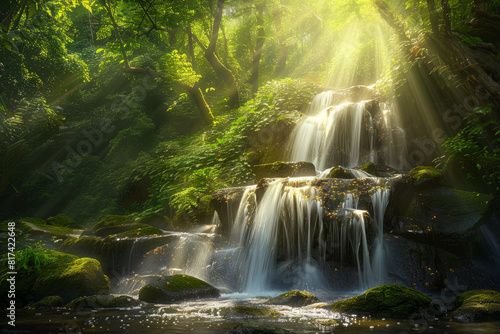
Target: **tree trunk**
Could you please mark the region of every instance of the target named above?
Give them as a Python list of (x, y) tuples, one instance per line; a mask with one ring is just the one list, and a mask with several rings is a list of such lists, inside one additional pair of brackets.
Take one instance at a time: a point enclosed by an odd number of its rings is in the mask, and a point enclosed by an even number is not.
[(215, 14), (212, 35), (211, 34), (209, 45), (205, 46), (197, 37), (194, 33), (192, 36), (196, 42), (204, 51), (205, 57), (215, 72), (225, 83), (229, 88), (229, 99), (228, 104), (230, 108), (236, 108), (240, 106), (239, 95), (239, 87), (236, 79), (231, 71), (225, 66), (222, 63), (215, 53), (220, 25), (222, 19), (224, 0), (218, 0), (216, 13)]
[(266, 4), (256, 5), (256, 9), (257, 13), (256, 16), (257, 34), (257, 38), (255, 47), (253, 51), (252, 71), (252, 75), (250, 79), (250, 82), (252, 86), (252, 94), (256, 94), (258, 92), (259, 84), (259, 73), (260, 61), (262, 53), (263, 46), (266, 40), (266, 36), (264, 26), (263, 11)]
[(193, 69), (196, 72), (198, 72), (198, 69), (194, 51), (193, 41), (193, 37), (191, 29), (189, 22), (186, 29), (188, 37), (188, 49), (189, 55)]
[(439, 29), (438, 18), (436, 14), (436, 11), (435, 0), (427, 0), (427, 5), (429, 13), (430, 20), (432, 31), (433, 33), (437, 35), (439, 33)]
[(192, 87), (185, 85), (184, 87), (191, 96), (197, 107), (204, 122), (209, 125), (214, 123), (214, 117), (208, 105), (200, 88), (196, 85)]
[(442, 5), (443, 21), (444, 25), (442, 26), (444, 27), (443, 32), (446, 34), (452, 34), (451, 19), (451, 10), (450, 5), (448, 0), (441, 0)]
[(116, 35), (120, 45), (120, 47), (124, 61), (124, 63), (126, 68), (130, 68), (130, 64), (124, 47), (123, 42), (121, 35), (120, 30), (115, 20), (112, 12), (110, 7), (109, 6), (106, 2), (106, 0), (101, 0), (102, 5), (104, 6), (112, 23)]

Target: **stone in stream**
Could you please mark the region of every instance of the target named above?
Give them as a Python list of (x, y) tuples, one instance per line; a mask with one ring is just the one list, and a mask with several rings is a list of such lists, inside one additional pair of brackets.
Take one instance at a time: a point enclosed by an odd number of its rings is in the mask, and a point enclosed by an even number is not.
[(331, 169), (326, 178), (331, 178), (350, 179), (354, 179), (355, 177), (351, 171), (340, 166), (336, 166)]
[(285, 305), (295, 307), (299, 307), (308, 305), (320, 302), (320, 301), (315, 295), (311, 293), (306, 291), (292, 290), (293, 291), (286, 292), (268, 300), (267, 303), (274, 305)]
[[(98, 261), (91, 258), (79, 258), (76, 256), (48, 249), (40, 248), (15, 251), (18, 266), (16, 280), (16, 299), (19, 305), (25, 304), (31, 301), (37, 301), (47, 296), (60, 296), (66, 303), (78, 297), (83, 296), (99, 294), (109, 294), (110, 282), (109, 278), (105, 276)], [(0, 278), (0, 291), (6, 295), (9, 288), (7, 278), (7, 269), (0, 267), (0, 272), (4, 273)], [(26, 266), (21, 265), (24, 262)]]
[(500, 292), (492, 290), (472, 290), (458, 295), (455, 304), (456, 308), (453, 312), (453, 315), (457, 320), (466, 322), (471, 321), (497, 321), (500, 317)]
[(265, 325), (250, 323), (242, 323), (234, 327), (230, 330), (230, 334), (293, 334), (293, 332), (287, 330), (279, 327), (269, 325)]
[(338, 301), (327, 307), (331, 310), (344, 313), (363, 315), (370, 315), (376, 317), (399, 318), (406, 318), (415, 312), (429, 307), (431, 300), (428, 296), (414, 289), (394, 284), (386, 284), (368, 290), (363, 294), (343, 300)]
[(183, 300), (206, 298), (218, 298), (220, 295), (219, 290), (207, 283), (197, 278), (186, 275), (175, 275), (171, 276), (161, 276), (155, 281), (142, 287), (139, 292), (139, 300), (152, 303), (168, 303)]
[(97, 295), (91, 296), (80, 297), (71, 301), (71, 302), (66, 305), (66, 308), (71, 309), (88, 309), (111, 308), (123, 308), (136, 307), (144, 305), (144, 303), (128, 296)]
[(314, 166), (312, 163), (303, 161), (299, 162), (285, 162), (279, 161), (272, 163), (266, 164), (262, 164), (253, 166), (253, 171), (256, 176), (256, 179), (259, 180), (265, 178), (274, 178), (293, 177), (297, 177), (316, 176), (316, 171)]
[(32, 309), (38, 309), (36, 310), (45, 309), (51, 309), (60, 307), (64, 306), (64, 300), (59, 296), (47, 296), (35, 303), (29, 305), (28, 307)]
[(238, 305), (228, 310), (225, 314), (225, 318), (231, 319), (236, 318), (274, 318), (279, 316), (278, 312), (272, 309), (266, 307), (260, 306), (254, 306)]

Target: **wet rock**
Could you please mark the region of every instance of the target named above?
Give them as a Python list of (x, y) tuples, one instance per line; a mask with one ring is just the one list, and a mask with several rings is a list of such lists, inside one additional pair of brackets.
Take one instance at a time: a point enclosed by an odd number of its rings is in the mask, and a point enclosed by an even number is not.
[(329, 173), (328, 172), (327, 178), (332, 178), (349, 179), (353, 179), (355, 178), (354, 174), (350, 171), (340, 166), (335, 166), (337, 167), (333, 167)]
[(308, 305), (320, 302), (320, 301), (315, 295), (311, 293), (306, 291), (293, 290), (282, 294), (276, 297), (272, 298), (267, 301), (268, 304), (277, 305), (286, 305), (295, 307), (299, 307)]
[(377, 169), (376, 165), (371, 162), (368, 162), (368, 163), (355, 167), (355, 169), (363, 171), (374, 176), (379, 176), (379, 173)]
[(230, 330), (230, 334), (293, 334), (293, 332), (287, 330), (279, 327), (268, 325), (263, 325), (251, 323), (242, 323), (244, 324), (239, 324)]
[(51, 309), (60, 307), (64, 306), (64, 300), (59, 296), (48, 296), (43, 298), (37, 302), (30, 305), (29, 304), (29, 308), (38, 309)]
[(492, 290), (473, 290), (460, 294), (457, 298), (455, 304), (456, 308), (453, 312), (453, 317), (463, 322), (474, 321), (497, 321), (500, 317), (500, 292)]
[(169, 303), (181, 300), (208, 298), (217, 298), (221, 295), (218, 290), (209, 284), (201, 280), (191, 276), (185, 275), (175, 275), (171, 276), (163, 276), (156, 280), (156, 281), (141, 288), (139, 292), (139, 300), (152, 303)]
[(96, 295), (92, 296), (81, 297), (73, 300), (65, 306), (66, 308), (73, 309), (88, 309), (111, 308), (122, 308), (137, 307), (145, 304), (135, 299), (128, 296), (123, 296), (101, 295)]
[(280, 161), (272, 163), (257, 165), (253, 166), (253, 171), (256, 176), (257, 180), (265, 178), (275, 178), (294, 177), (315, 176), (316, 172), (315, 168), (313, 164), (309, 162), (284, 162)]
[(156, 235), (160, 235), (164, 233), (160, 230), (154, 227), (147, 225), (144, 226), (146, 227), (141, 227), (123, 232), (117, 234), (116, 237), (120, 238), (133, 237), (138, 237)]
[(414, 193), (413, 198), (400, 219), (400, 233), (410, 238), (414, 238), (422, 242), (428, 242), (434, 245), (444, 247), (450, 249), (463, 247), (464, 243), (471, 242), (476, 235), (476, 228), (484, 222), (484, 218), (489, 208), (489, 203), (494, 196), (443, 187), (439, 187)]
[(369, 315), (376, 317), (401, 318), (407, 318), (413, 313), (418, 311), (422, 308), (426, 308), (431, 304), (431, 299), (424, 294), (413, 289), (395, 284), (387, 284), (370, 289), (364, 294), (336, 302), (328, 307), (333, 311), (358, 314)]
[(413, 188), (418, 191), (426, 189), (435, 188), (443, 185), (444, 177), (444, 172), (441, 170), (433, 167), (427, 166), (417, 166), (410, 171), (405, 177), (405, 184), (415, 187)]
[(246, 306), (240, 305), (232, 308), (225, 316), (227, 318), (271, 318), (279, 316), (278, 312), (269, 308), (264, 307), (260, 306)]
[(143, 259), (144, 254), (158, 247), (173, 241), (177, 238), (171, 235), (160, 235), (158, 236), (150, 236), (134, 238), (121, 238), (117, 236), (109, 236), (105, 238), (91, 237), (74, 237), (68, 238), (60, 245), (60, 250), (72, 254), (82, 257), (91, 257), (96, 259), (101, 263), (105, 273), (110, 274), (117, 272), (121, 274), (126, 273)]
[[(42, 249), (23, 250), (15, 252), (16, 259), (21, 259), (28, 263), (26, 267), (21, 265), (21, 261), (18, 262), (16, 281), (16, 298), (20, 303), (25, 303), (29, 301), (37, 301), (47, 296), (60, 296), (66, 303), (78, 297), (83, 296), (99, 294), (109, 294), (110, 282), (108, 277), (104, 275), (100, 264), (97, 260), (89, 258), (79, 258), (76, 256), (52, 250), (40, 248)], [(0, 270), (4, 273), (0, 279), (0, 291), (7, 293), (8, 286), (6, 271)]]
[(213, 194), (210, 204), (217, 212), (222, 225), (222, 229), (226, 232), (228, 232), (231, 225), (231, 221), (234, 219), (233, 213), (236, 213), (243, 194), (245, 191), (246, 187), (232, 187), (234, 188), (229, 188), (218, 190)]

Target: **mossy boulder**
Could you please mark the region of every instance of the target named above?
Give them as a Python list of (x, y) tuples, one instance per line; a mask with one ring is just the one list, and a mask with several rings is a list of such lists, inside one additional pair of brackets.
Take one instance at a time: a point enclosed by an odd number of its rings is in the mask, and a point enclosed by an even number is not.
[(401, 318), (407, 318), (413, 313), (418, 311), (419, 309), (428, 307), (431, 302), (430, 298), (424, 294), (413, 289), (395, 284), (387, 284), (370, 289), (363, 294), (350, 298), (336, 302), (328, 307), (333, 311), (362, 315), (370, 315), (376, 317)]
[(355, 167), (355, 169), (363, 171), (370, 174), (374, 176), (380, 176), (376, 166), (374, 163), (370, 162), (369, 162), (362, 165)]
[(352, 172), (340, 166), (336, 166), (331, 169), (327, 176), (327, 178), (331, 178), (350, 179), (354, 179), (355, 177)]
[(420, 190), (434, 188), (443, 185), (444, 179), (444, 174), (443, 170), (439, 169), (429, 166), (417, 166), (412, 169), (405, 177), (405, 183), (413, 186), (416, 190)]
[(50, 309), (54, 308), (63, 307), (64, 305), (64, 300), (59, 296), (48, 296), (43, 298), (37, 302), (30, 305), (29, 304), (29, 308), (38, 309)]
[(45, 224), (50, 225), (62, 227), (74, 228), (75, 229), (80, 229), (81, 227), (76, 221), (64, 214), (58, 214), (58, 215), (51, 217), (50, 217), (45, 220)]
[(457, 298), (455, 302), (456, 309), (453, 312), (453, 316), (460, 321), (497, 321), (500, 317), (500, 292), (492, 290), (473, 290), (460, 294)]
[(293, 334), (293, 332), (287, 330), (282, 328), (270, 325), (266, 325), (251, 323), (242, 323), (234, 327), (230, 330), (230, 334)]
[(164, 230), (173, 230), (173, 226), (171, 221), (168, 217), (161, 215), (155, 214), (140, 219), (138, 222), (142, 224), (145, 224), (150, 225), (156, 228)]
[[(476, 234), (475, 230), (479, 224), (483, 221), (487, 214), (493, 196), (484, 194), (443, 187), (428, 189), (420, 191), (414, 194), (412, 200), (400, 219), (402, 233), (412, 238), (416, 238), (425, 239), (444, 247), (452, 246), (459, 247), (465, 242), (471, 242)], [(415, 234), (416, 231), (422, 231), (423, 234)]]
[[(97, 260), (89, 258), (78, 258), (77, 256), (39, 247), (14, 252), (17, 260), (16, 293), (16, 298), (21, 304), (25, 304), (29, 302), (35, 302), (45, 297), (57, 295), (67, 302), (81, 296), (101, 294), (109, 294), (110, 282), (108, 277), (104, 275), (100, 264)], [(6, 293), (8, 288), (7, 275), (8, 269), (4, 262), (0, 267), (0, 291)]]
[(257, 165), (253, 166), (253, 171), (256, 176), (257, 180), (265, 178), (276, 178), (293, 177), (316, 176), (316, 172), (315, 168), (313, 164), (309, 162), (283, 162), (279, 161), (279, 162)]
[(110, 295), (97, 295), (95, 296), (90, 296), (80, 297), (71, 301), (71, 302), (66, 305), (66, 308), (73, 309), (88, 309), (111, 308), (122, 308), (137, 307), (143, 305), (143, 303), (131, 297), (127, 296), (117, 296), (117, 297)]
[(171, 276), (163, 276), (159, 278), (154, 282), (146, 285), (139, 290), (139, 300), (152, 303), (168, 303), (182, 300), (206, 298), (216, 298), (220, 296), (218, 289), (199, 279), (188, 275), (175, 275)]
[(272, 318), (280, 316), (278, 312), (272, 309), (260, 306), (247, 306), (239, 305), (231, 308), (225, 316), (227, 318)]
[(295, 307), (299, 307), (308, 305), (320, 302), (320, 301), (315, 295), (311, 293), (306, 291), (293, 290), (288, 292), (281, 294), (276, 297), (272, 298), (267, 301), (268, 304), (277, 305), (286, 305)]
[(117, 234), (116, 237), (122, 238), (127, 237), (137, 237), (155, 235), (159, 235), (164, 233), (160, 230), (154, 227), (150, 226), (145, 226), (147, 227), (142, 227), (135, 229), (130, 230), (123, 232)]

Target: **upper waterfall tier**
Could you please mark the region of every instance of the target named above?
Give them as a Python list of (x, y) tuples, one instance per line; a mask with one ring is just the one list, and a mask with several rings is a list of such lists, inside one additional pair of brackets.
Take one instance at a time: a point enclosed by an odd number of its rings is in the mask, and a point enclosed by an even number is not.
[(406, 154), (406, 145), (404, 131), (397, 126), (397, 120), (393, 117), (390, 106), (387, 102), (381, 106), (377, 100), (366, 100), (355, 102), (345, 102), (345, 100), (354, 96), (358, 99), (366, 97), (376, 97), (375, 93), (366, 87), (362, 86), (347, 90), (323, 92), (314, 97), (306, 116), (298, 123), (292, 133), (288, 145), (289, 161), (305, 161), (313, 163), (318, 171), (323, 171), (331, 166), (340, 165), (347, 167), (353, 167), (368, 162), (387, 165), (397, 169), (400, 168)]

